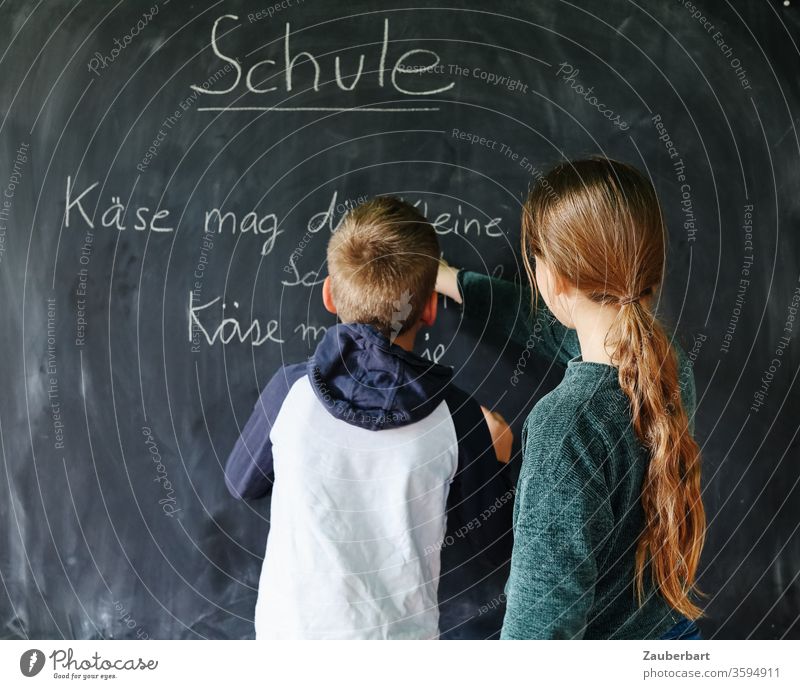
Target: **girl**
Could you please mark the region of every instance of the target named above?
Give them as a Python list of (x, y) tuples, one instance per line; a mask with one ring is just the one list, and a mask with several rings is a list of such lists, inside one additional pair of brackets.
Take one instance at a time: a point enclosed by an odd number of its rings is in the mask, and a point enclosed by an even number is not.
[(702, 613), (692, 598), (705, 529), (705, 516), (701, 500), (699, 448), (691, 435), (695, 396), (691, 363), (654, 318), (650, 303), (664, 275), (665, 227), (655, 191), (649, 180), (630, 166), (601, 158), (558, 165), (530, 194), (522, 215), (522, 253), (532, 291), (504, 281), (442, 265), (436, 289), (464, 305), (464, 319), (563, 363), (567, 370), (560, 385), (536, 404), (522, 429), (523, 457), (514, 510), (514, 544), (509, 581), (506, 587), (507, 607), (501, 638), (700, 638), (694, 621)]

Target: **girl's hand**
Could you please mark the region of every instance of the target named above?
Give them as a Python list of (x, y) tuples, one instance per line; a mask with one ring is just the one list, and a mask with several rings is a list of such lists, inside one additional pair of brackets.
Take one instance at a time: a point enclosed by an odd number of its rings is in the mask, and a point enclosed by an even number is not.
[(444, 259), (440, 259), (435, 288), (435, 291), (443, 295), (452, 299), (461, 305), (462, 300), (457, 281), (458, 268), (450, 266)]
[(511, 457), (513, 440), (513, 434), (508, 424), (500, 413), (491, 411), (487, 408), (481, 405), (481, 409), (484, 415), (492, 440), (497, 460), (503, 463), (508, 463)]

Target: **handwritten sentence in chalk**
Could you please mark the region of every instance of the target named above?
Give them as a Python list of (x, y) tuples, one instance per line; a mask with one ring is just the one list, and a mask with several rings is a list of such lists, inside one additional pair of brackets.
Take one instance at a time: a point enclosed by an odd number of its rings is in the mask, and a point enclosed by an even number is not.
[[(87, 229), (94, 230), (98, 226), (123, 232), (130, 227), (136, 231), (160, 233), (172, 233), (175, 228), (170, 224), (170, 210), (141, 205), (130, 208), (123, 204), (120, 196), (112, 195), (110, 204), (104, 208), (95, 203), (99, 216), (99, 221), (86, 210), (93, 200), (91, 194), (98, 186), (100, 182), (94, 182), (78, 194), (69, 175), (66, 182), (64, 225), (68, 228), (74, 226), (73, 218), (81, 218)], [(249, 235), (259, 238), (262, 242), (261, 255), (265, 256), (271, 253), (279, 236), (285, 233), (286, 220), (281, 221), (277, 213), (251, 210), (243, 214), (215, 207), (204, 211), (203, 232), (212, 234)], [(411, 201), (431, 218), (431, 223), (438, 235), (454, 234), (493, 238), (502, 238), (504, 233), (500, 226), (501, 217), (476, 217), (458, 203), (456, 210), (428, 214), (428, 202)], [(334, 191), (325, 210), (312, 214), (305, 226), (307, 235), (312, 236), (326, 227), (334, 233), (340, 221), (352, 204), (339, 201), (338, 191)], [(293, 255), (289, 258), (293, 261), (298, 257)], [(125, 218), (132, 218), (132, 222), (128, 222)]]
[[(281, 328), (277, 319), (271, 319), (262, 326), (260, 318), (252, 318), (249, 325), (241, 324), (239, 317), (230, 314), (241, 306), (235, 301), (230, 306), (218, 296), (204, 303), (196, 304), (194, 292), (189, 291), (189, 302), (188, 336), (192, 352), (201, 352), (201, 340), (212, 347), (218, 343), (225, 345), (233, 342), (250, 345), (256, 347), (269, 343), (283, 345), (286, 341), (280, 336)], [(322, 325), (316, 326), (306, 323), (300, 323), (291, 330), (293, 335), (299, 333), (302, 340), (311, 347), (327, 331), (327, 327)], [(446, 345), (429, 343), (430, 335), (426, 333), (425, 340), (428, 345), (421, 355), (437, 364), (446, 352)]]

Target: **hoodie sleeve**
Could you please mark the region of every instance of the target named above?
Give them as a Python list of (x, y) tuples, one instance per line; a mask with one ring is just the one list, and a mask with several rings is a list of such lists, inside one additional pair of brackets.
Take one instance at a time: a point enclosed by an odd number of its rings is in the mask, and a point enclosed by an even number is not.
[(448, 501), (448, 529), (455, 538), (466, 538), (475, 550), (488, 556), (493, 560), (492, 553), (505, 553), (503, 557), (508, 558), (501, 541), (510, 534), (514, 490), (510, 487), (503, 474), (504, 465), (497, 461), (488, 426), (478, 403), (465, 392), (451, 385), (446, 398), (451, 414), (458, 442), (458, 467), (450, 489)]
[(282, 367), (269, 382), (260, 395), (248, 420), (227, 461), (225, 469), (225, 482), (230, 494), (239, 499), (255, 499), (263, 497), (268, 493), (272, 485), (273, 461), (270, 433), (291, 386), (307, 372), (305, 363)]

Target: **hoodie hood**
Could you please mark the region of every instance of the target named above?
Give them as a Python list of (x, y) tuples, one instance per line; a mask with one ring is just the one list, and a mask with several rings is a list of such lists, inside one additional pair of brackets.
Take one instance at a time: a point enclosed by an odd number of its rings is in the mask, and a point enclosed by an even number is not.
[(392, 343), (373, 326), (362, 324), (339, 324), (327, 330), (307, 365), (307, 373), (315, 394), (331, 415), (353, 425), (370, 430), (380, 430), (399, 427), (421, 420), (431, 413), (443, 400), (452, 377), (452, 369), (429, 361)]

